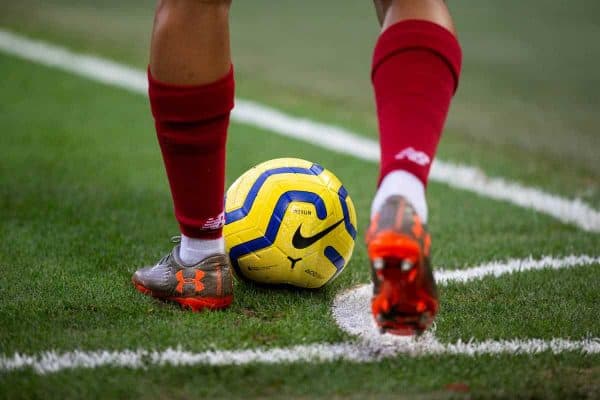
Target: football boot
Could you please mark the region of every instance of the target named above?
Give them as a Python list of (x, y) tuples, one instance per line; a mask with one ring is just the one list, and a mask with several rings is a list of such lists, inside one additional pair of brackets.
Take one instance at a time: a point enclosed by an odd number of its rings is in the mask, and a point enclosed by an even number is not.
[(232, 275), (229, 257), (225, 254), (219, 254), (211, 255), (193, 266), (184, 266), (179, 257), (179, 245), (176, 245), (171, 252), (164, 257), (154, 266), (140, 268), (132, 275), (132, 281), (138, 291), (161, 300), (178, 303), (182, 308), (200, 312), (204, 309), (220, 309), (228, 307), (233, 299)]
[(374, 286), (371, 307), (374, 319), (381, 332), (402, 335), (419, 335), (431, 325), (438, 310), (438, 299), (436, 287), (430, 264), (430, 248), (431, 240), (427, 229), (413, 207), (404, 197), (395, 195), (388, 198), (380, 209), (372, 218), (366, 237), (367, 248), (371, 264), (371, 273)]

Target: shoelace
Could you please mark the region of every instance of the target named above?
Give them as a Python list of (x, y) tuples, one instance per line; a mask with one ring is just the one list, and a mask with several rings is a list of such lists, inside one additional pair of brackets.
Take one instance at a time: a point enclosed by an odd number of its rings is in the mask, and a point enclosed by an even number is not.
[[(159, 260), (157, 264), (154, 266), (156, 267), (165, 263), (166, 263), (173, 253), (169, 252)], [(176, 235), (171, 237), (170, 242), (175, 244), (179, 244), (181, 241), (181, 237), (180, 235)]]

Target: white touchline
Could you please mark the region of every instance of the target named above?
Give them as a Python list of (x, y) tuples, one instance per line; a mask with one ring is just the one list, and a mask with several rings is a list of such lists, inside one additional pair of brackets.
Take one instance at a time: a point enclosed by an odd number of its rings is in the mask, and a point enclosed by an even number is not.
[(260, 363), (267, 364), (296, 363), (302, 362), (319, 363), (337, 361), (343, 361), (359, 363), (374, 362), (387, 358), (403, 355), (413, 357), (433, 355), (454, 355), (474, 357), (484, 355), (531, 355), (547, 352), (558, 354), (566, 352), (576, 352), (587, 355), (600, 353), (600, 338), (590, 338), (579, 340), (554, 339), (548, 340), (534, 339), (467, 342), (460, 341), (450, 344), (443, 344), (432, 338), (425, 337), (420, 339), (406, 338), (402, 341), (396, 341), (393, 346), (382, 347), (365, 341), (334, 344), (319, 344), (295, 346), (287, 348), (281, 348), (242, 350), (219, 350), (200, 352), (192, 352), (177, 348), (168, 348), (164, 350), (129, 350), (113, 351), (109, 350), (64, 352), (48, 351), (33, 356), (16, 354), (11, 357), (0, 356), (0, 372), (17, 371), (30, 368), (40, 375), (75, 369), (92, 369), (104, 367), (121, 367), (133, 369), (146, 368), (150, 366), (193, 366), (197, 365), (218, 366), (237, 366)]
[[(486, 176), (484, 172), (475, 167), (438, 160), (433, 163), (430, 179), (461, 189), (498, 200), (504, 201), (551, 216), (563, 222), (573, 224), (587, 231), (600, 233), (600, 212), (579, 199), (568, 199), (500, 178)], [(335, 152), (351, 155), (360, 159), (375, 162), (379, 161), (379, 148), (375, 141), (358, 135), (342, 128), (313, 121), (308, 119), (291, 116), (275, 109), (255, 102), (237, 98), (232, 117), (234, 121), (254, 126), (281, 135), (298, 139)], [(40, 41), (32, 40), (0, 29), (0, 50), (13, 55), (48, 66), (57, 68), (96, 81), (145, 95), (147, 91), (146, 75), (143, 71), (97, 57), (73, 52), (65, 48)]]
[[(357, 338), (354, 342), (328, 344), (324, 343), (277, 348), (262, 348), (242, 350), (215, 350), (200, 352), (187, 351), (181, 348), (161, 350), (118, 350), (72, 351), (67, 352), (47, 351), (35, 355), (15, 354), (11, 356), (0, 355), (0, 373), (31, 368), (40, 375), (73, 369), (89, 369), (105, 367), (145, 368), (149, 366), (183, 366), (206, 365), (214, 366), (243, 365), (255, 363), (275, 364), (280, 363), (348, 361), (357, 363), (372, 362), (401, 355), (413, 357), (433, 355), (458, 355), (462, 356), (535, 354), (546, 352), (557, 354), (565, 352), (577, 352), (583, 354), (600, 354), (600, 338), (591, 337), (581, 340), (570, 340), (555, 338), (549, 340), (535, 339), (487, 340), (479, 342), (474, 341), (450, 343), (442, 343), (435, 338), (433, 330), (427, 332), (419, 339), (379, 334), (375, 328), (368, 308), (371, 285), (365, 285), (336, 296), (333, 307), (333, 315), (340, 327)], [(436, 275), (441, 285), (451, 282), (467, 282), (471, 280), (528, 270), (570, 268), (600, 264), (600, 258), (583, 255), (560, 258), (544, 257), (538, 260), (528, 259), (490, 263), (459, 271), (441, 271)]]
[(177, 348), (169, 348), (161, 351), (147, 350), (130, 350), (112, 351), (108, 350), (59, 352), (53, 351), (44, 352), (34, 356), (17, 354), (11, 357), (0, 356), (0, 372), (17, 371), (30, 368), (40, 375), (75, 369), (93, 369), (103, 367), (139, 369), (151, 366), (193, 366), (197, 365), (218, 366), (236, 366), (259, 363), (272, 364), (305, 362), (316, 363), (343, 361), (360, 363), (373, 362), (403, 354), (412, 357), (431, 355), (459, 355), (463, 356), (536, 354), (546, 352), (557, 354), (567, 352), (576, 352), (586, 355), (600, 353), (600, 340), (596, 338), (577, 340), (554, 339), (548, 340), (533, 339), (472, 342), (458, 342), (451, 344), (443, 344), (434, 339), (428, 338), (415, 339), (409, 338), (388, 347), (379, 347), (367, 342), (304, 345), (282, 348), (244, 350), (192, 352)]

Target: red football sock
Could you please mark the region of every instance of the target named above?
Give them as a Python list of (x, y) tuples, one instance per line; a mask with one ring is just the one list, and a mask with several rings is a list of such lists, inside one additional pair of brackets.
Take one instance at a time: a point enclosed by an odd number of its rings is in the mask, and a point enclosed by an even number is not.
[(234, 95), (233, 68), (225, 77), (211, 84), (196, 86), (186, 86), (167, 84), (156, 81), (148, 71), (149, 96), (157, 134), (170, 186), (176, 217), (182, 233), (193, 238), (216, 238), (222, 236), (224, 197), (226, 140), (230, 112), (233, 107)]
[(379, 124), (381, 156), (380, 181), (392, 170), (404, 170), (416, 176), (426, 185), (429, 172), (447, 115), (451, 99), (457, 87), (460, 72), (462, 55), (458, 41), (453, 34), (441, 26), (431, 22), (418, 20), (409, 20), (396, 23), (382, 33), (375, 48), (372, 69), (372, 78), (375, 94)]

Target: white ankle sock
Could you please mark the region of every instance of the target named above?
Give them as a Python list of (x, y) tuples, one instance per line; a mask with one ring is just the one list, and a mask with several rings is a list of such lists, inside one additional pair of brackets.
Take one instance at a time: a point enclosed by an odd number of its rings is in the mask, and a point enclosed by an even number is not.
[(211, 239), (196, 239), (188, 237), (182, 234), (181, 239), (179, 254), (181, 261), (186, 265), (194, 265), (211, 255), (220, 253), (224, 253), (224, 242), (223, 238)]
[(380, 209), (387, 198), (393, 195), (400, 195), (405, 197), (413, 206), (418, 214), (425, 223), (427, 222), (428, 212), (425, 194), (425, 188), (422, 182), (414, 175), (405, 171), (400, 170), (396, 170), (387, 174), (382, 181), (372, 203), (371, 212), (371, 218)]

